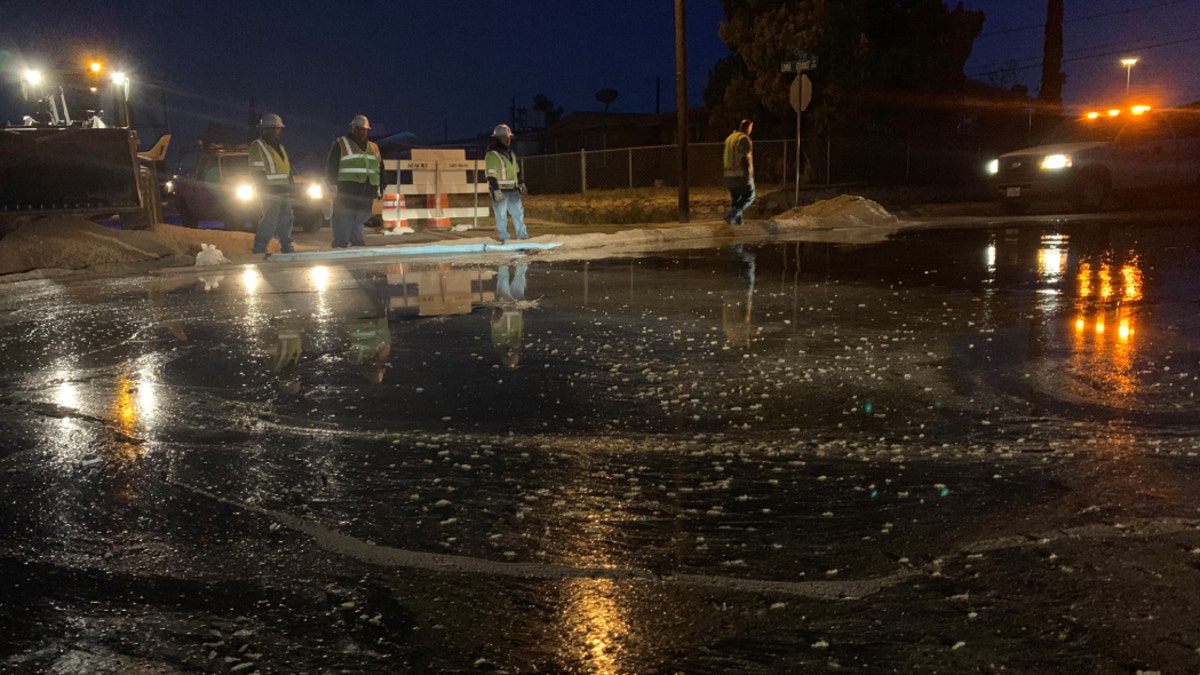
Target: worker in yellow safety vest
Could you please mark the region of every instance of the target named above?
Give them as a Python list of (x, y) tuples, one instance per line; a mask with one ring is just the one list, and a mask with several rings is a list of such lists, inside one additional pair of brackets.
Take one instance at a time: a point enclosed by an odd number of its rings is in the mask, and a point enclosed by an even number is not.
[(503, 243), (509, 239), (507, 228), (508, 215), (511, 215), (516, 238), (522, 240), (528, 238), (524, 217), (522, 198), (527, 192), (516, 154), (511, 148), (513, 133), (508, 125), (500, 124), (494, 128), (492, 135), (494, 141), (490, 144), (485, 158), (486, 174), (492, 199), (499, 240)]
[(731, 225), (743, 225), (743, 212), (755, 200), (755, 189), (752, 152), (753, 143), (750, 138), (754, 123), (748, 119), (743, 119), (738, 128), (727, 137), (724, 143), (724, 152), (723, 169), (725, 181), (731, 197), (731, 208), (724, 214), (724, 220)]
[(331, 223), (334, 248), (345, 248), (349, 246), (364, 246), (363, 224), (372, 217), (374, 201), (380, 197), (382, 165), (381, 153), (377, 145), (369, 140), (370, 123), (365, 115), (356, 115), (350, 123), (349, 134), (336, 139), (327, 157), (326, 178), (328, 184), (336, 187)]
[(293, 218), (291, 199), (293, 176), (287, 153), (280, 140), (284, 124), (277, 114), (265, 114), (260, 121), (260, 137), (250, 145), (248, 158), (250, 171), (262, 210), (262, 217), (257, 226), (252, 251), (257, 254), (266, 254), (272, 238), (278, 238), (282, 253), (294, 252), (294, 243), (292, 238)]

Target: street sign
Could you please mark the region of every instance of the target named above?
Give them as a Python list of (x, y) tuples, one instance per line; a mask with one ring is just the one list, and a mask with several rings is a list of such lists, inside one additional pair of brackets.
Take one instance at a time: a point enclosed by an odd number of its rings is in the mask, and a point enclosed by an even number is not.
[(807, 110), (812, 98), (812, 84), (810, 78), (805, 74), (801, 74), (793, 80), (790, 91), (789, 98), (791, 105), (795, 111), (800, 112)]
[(811, 56), (805, 59), (781, 62), (780, 73), (798, 73), (817, 68), (817, 58)]
[(781, 63), (781, 73), (800, 73), (809, 70), (814, 70), (817, 66), (817, 58), (815, 55), (797, 48), (792, 48), (789, 53), (790, 60)]

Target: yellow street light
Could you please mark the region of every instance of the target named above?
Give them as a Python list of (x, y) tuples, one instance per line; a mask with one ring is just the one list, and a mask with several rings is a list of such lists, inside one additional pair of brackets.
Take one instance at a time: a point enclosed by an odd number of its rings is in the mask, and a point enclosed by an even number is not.
[(103, 69), (103, 63), (97, 60), (93, 60), (88, 64), (88, 68), (92, 74), (99, 74)]
[(1126, 91), (1126, 96), (1128, 98), (1130, 91), (1131, 68), (1138, 62), (1138, 58), (1125, 58), (1120, 61), (1121, 64), (1125, 66), (1127, 70)]

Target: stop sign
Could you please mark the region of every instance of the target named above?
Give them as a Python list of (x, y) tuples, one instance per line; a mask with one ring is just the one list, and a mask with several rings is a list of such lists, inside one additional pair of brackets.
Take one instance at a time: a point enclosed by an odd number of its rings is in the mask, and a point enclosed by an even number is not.
[(794, 110), (801, 112), (807, 110), (812, 98), (812, 84), (810, 79), (806, 74), (802, 74), (798, 77), (794, 78), (790, 91), (790, 103)]

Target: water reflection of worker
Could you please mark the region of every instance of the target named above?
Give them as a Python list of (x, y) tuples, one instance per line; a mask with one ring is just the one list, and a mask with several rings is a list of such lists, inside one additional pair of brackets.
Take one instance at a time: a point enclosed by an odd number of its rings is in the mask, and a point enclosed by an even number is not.
[(392, 338), (386, 316), (364, 318), (351, 321), (346, 326), (349, 337), (350, 347), (346, 354), (346, 358), (349, 363), (360, 366), (364, 377), (370, 382), (381, 383), (389, 363)]
[(282, 390), (289, 393), (298, 393), (300, 389), (300, 380), (298, 372), (298, 365), (302, 350), (303, 320), (297, 317), (280, 317), (272, 320), (270, 329), (264, 335), (271, 368), (279, 375), (279, 385)]
[(498, 270), (495, 296), (496, 302), (493, 308), (491, 318), (491, 335), (493, 343), (503, 363), (510, 368), (516, 368), (519, 362), (523, 333), (523, 304), (525, 296), (527, 264), (518, 264), (514, 266), (501, 265)]
[(751, 339), (752, 323), (752, 300), (755, 281), (755, 253), (744, 250), (743, 245), (739, 244), (728, 249), (728, 253), (734, 265), (730, 272), (729, 283), (722, 296), (722, 323), (727, 342), (730, 346), (741, 347), (748, 347)]

